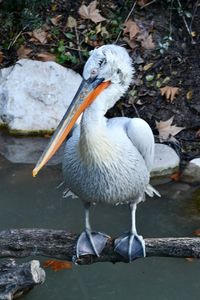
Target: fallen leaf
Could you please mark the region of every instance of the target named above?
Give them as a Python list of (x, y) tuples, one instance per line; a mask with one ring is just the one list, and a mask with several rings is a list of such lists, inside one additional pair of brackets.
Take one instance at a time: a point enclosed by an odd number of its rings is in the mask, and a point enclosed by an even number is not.
[(174, 117), (172, 117), (166, 121), (156, 121), (156, 127), (159, 133), (159, 139), (161, 143), (167, 140), (169, 140), (169, 138), (174, 136), (178, 134), (178, 133), (184, 129), (186, 128), (184, 127), (179, 127), (175, 125), (171, 125), (173, 121)]
[(23, 45), (22, 44), (18, 50), (17, 49), (17, 54), (19, 59), (24, 58), (28, 58), (30, 53), (32, 52), (32, 49), (28, 48), (27, 48)]
[(149, 74), (145, 76), (146, 80), (149, 82), (153, 81), (154, 77), (154, 74)]
[(58, 15), (50, 19), (52, 24), (56, 26), (57, 26), (62, 18), (62, 15)]
[(135, 49), (137, 46), (137, 44), (134, 39), (132, 40), (131, 41), (128, 37), (124, 37), (123, 40), (128, 44), (131, 49)]
[(56, 61), (56, 56), (53, 54), (48, 52), (44, 52), (42, 53), (38, 53), (36, 56), (37, 59), (44, 62), (49, 61)]
[(97, 34), (101, 32), (101, 23), (99, 23), (95, 28), (96, 35)]
[(30, 41), (37, 42), (39, 42), (44, 45), (45, 44), (47, 43), (47, 39), (48, 33), (47, 31), (43, 30), (40, 28), (41, 29), (36, 29), (32, 32), (28, 32), (28, 33), (31, 37)]
[(67, 261), (61, 261), (51, 260), (47, 260), (43, 263), (43, 267), (45, 268), (49, 268), (56, 272), (64, 269), (72, 269), (72, 263)]
[(153, 65), (155, 63), (148, 63), (150, 64), (146, 64), (143, 68), (144, 71), (146, 71), (150, 69)]
[(176, 87), (166, 86), (162, 88), (160, 88), (161, 95), (166, 97), (166, 98), (169, 103), (169, 99), (171, 103), (175, 98), (177, 94), (178, 95), (180, 91), (180, 88)]
[(194, 260), (194, 258), (190, 257), (186, 257), (188, 258), (184, 258), (189, 262), (193, 262)]
[(182, 172), (178, 171), (174, 173), (170, 176), (170, 180), (171, 179), (177, 182), (180, 181), (181, 177), (181, 173)]
[(102, 27), (101, 28), (101, 36), (104, 37), (104, 36), (109, 37), (109, 32), (107, 31), (105, 26), (104, 26)]
[(0, 52), (0, 63), (2, 63), (4, 58), (3, 52), (1, 50)]
[(69, 16), (67, 20), (67, 26), (66, 24), (67, 27), (73, 29), (71, 28), (77, 27), (77, 23), (76, 19), (71, 16)]
[(168, 76), (164, 78), (162, 82), (162, 84), (165, 84), (169, 82), (170, 81), (170, 77)]
[(97, 1), (93, 1), (87, 6), (83, 4), (79, 9), (78, 12), (81, 17), (81, 18), (85, 19), (89, 19), (95, 23), (101, 22), (107, 19), (102, 16), (101, 15), (99, 9), (96, 8), (97, 4)]
[(141, 40), (141, 45), (144, 49), (149, 50), (154, 49), (155, 47), (155, 43), (153, 41), (152, 34), (149, 34), (145, 39)]
[(186, 95), (187, 100), (191, 100), (193, 95), (193, 94), (192, 90), (189, 90)]
[(125, 28), (124, 29), (124, 34), (129, 33), (129, 37), (131, 41), (137, 34), (138, 34), (140, 30), (137, 24), (135, 24), (137, 23), (133, 21), (129, 19), (129, 20), (124, 23)]
[(140, 6), (142, 6), (146, 5), (149, 1), (150, 0), (137, 0), (137, 4)]
[(195, 236), (200, 236), (200, 229), (198, 229), (194, 231), (191, 233)]
[(196, 133), (196, 136), (199, 137), (200, 137), (200, 129), (198, 129)]

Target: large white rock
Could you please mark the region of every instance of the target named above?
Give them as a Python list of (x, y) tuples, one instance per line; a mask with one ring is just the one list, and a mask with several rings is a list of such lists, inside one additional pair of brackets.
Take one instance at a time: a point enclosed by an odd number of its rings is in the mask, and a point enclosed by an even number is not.
[(182, 180), (193, 183), (194, 182), (200, 182), (200, 158), (195, 158), (190, 161), (187, 166), (183, 172), (182, 176)]
[(151, 177), (164, 176), (170, 175), (179, 168), (180, 159), (176, 152), (170, 147), (169, 146), (164, 144), (160, 144), (156, 143), (155, 148), (155, 154), (154, 165), (151, 173)]
[(12, 67), (2, 69), (0, 75), (0, 124), (6, 124), (10, 131), (15, 131), (25, 133), (43, 131), (51, 131), (55, 129), (64, 114), (76, 91), (81, 81), (81, 76), (70, 69), (65, 68), (54, 62), (42, 62), (25, 59), (21, 59)]

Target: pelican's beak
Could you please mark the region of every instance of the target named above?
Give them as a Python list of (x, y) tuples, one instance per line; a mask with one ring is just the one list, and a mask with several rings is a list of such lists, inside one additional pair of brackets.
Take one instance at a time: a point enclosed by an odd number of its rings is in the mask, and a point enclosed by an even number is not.
[(109, 86), (110, 81), (102, 81), (105, 79), (91, 79), (87, 80), (83, 80), (80, 85), (77, 92), (72, 101), (68, 109), (57, 128), (52, 137), (49, 143), (43, 153), (32, 172), (34, 178), (40, 170), (51, 158), (59, 148), (62, 144), (73, 127), (76, 121), (81, 114), (95, 99), (103, 90)]

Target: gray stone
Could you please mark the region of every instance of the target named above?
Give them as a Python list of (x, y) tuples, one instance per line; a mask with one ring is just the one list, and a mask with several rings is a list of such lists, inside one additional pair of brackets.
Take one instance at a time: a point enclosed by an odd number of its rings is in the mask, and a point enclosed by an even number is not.
[(151, 173), (151, 177), (164, 176), (168, 176), (175, 172), (179, 167), (180, 159), (176, 152), (170, 147), (164, 144), (157, 144), (156, 142), (155, 149), (155, 154), (154, 165)]
[(54, 62), (43, 62), (24, 59), (20, 59), (14, 66), (7, 68), (1, 70), (0, 79), (0, 125), (6, 125), (10, 131), (13, 131), (19, 133), (27, 133), (43, 131), (51, 131), (55, 129), (65, 112), (77, 90), (81, 81), (81, 76), (70, 69), (67, 69)]
[(200, 182), (200, 158), (195, 158), (190, 161), (187, 166), (184, 170), (182, 176), (182, 180), (188, 182), (192, 183), (193, 182)]
[[(8, 160), (13, 163), (23, 163), (34, 164), (37, 162), (45, 148), (49, 140), (49, 138), (36, 137), (14, 137), (6, 135), (2, 133), (0, 133), (0, 154), (1, 154)], [(63, 145), (52, 158), (49, 162), (48, 165), (53, 165), (61, 163), (63, 154)]]

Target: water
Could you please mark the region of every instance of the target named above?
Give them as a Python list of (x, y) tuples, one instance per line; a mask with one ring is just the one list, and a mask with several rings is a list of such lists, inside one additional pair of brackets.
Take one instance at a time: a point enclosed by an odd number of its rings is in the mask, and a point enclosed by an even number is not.
[[(60, 300), (66, 299), (71, 300), (81, 299), (86, 300), (132, 300), (169, 300), (190, 299), (195, 300), (200, 298), (200, 260), (189, 262), (185, 259), (165, 258), (148, 258), (138, 260), (131, 264), (120, 263), (113, 265), (109, 263), (101, 263), (88, 266), (74, 266), (72, 270), (64, 270), (56, 273), (48, 269), (46, 281), (43, 285), (37, 287), (23, 298), (29, 300), (51, 300), (55, 299)], [(0, 188), (1, 192), (0, 203), (0, 229), (11, 228), (45, 228), (64, 229), (74, 232), (80, 232), (83, 227), (83, 210), (80, 200), (70, 197), (62, 199), (62, 191), (56, 188), (62, 180), (60, 166), (47, 167), (37, 178), (31, 178), (32, 165), (18, 164), (12, 164), (0, 155)], [(149, 199), (138, 206), (137, 219), (137, 230), (146, 237), (190, 236), (192, 232), (200, 227), (200, 214), (199, 195), (193, 193), (193, 189), (186, 184), (174, 183), (169, 183), (158, 187), (162, 194), (162, 198)], [(117, 235), (128, 229), (130, 222), (130, 218), (128, 208), (124, 206), (113, 207), (102, 205), (93, 207), (91, 211), (91, 220), (94, 229), (102, 230), (112, 235)], [(41, 262), (46, 258), (40, 258)]]

